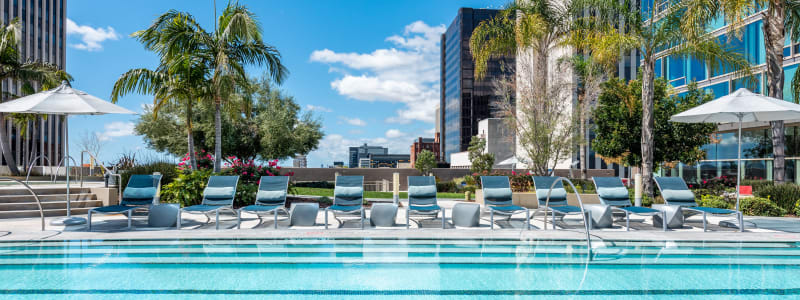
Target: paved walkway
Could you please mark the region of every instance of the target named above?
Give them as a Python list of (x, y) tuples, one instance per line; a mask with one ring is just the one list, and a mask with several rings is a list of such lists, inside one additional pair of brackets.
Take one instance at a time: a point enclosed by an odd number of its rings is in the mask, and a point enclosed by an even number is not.
[[(566, 217), (564, 222), (557, 222), (559, 230), (553, 230), (550, 223), (547, 230), (543, 230), (542, 214), (532, 220), (534, 229), (524, 231), (524, 215), (520, 214), (510, 221), (498, 221), (494, 231), (489, 228), (488, 215), (481, 219), (480, 228), (454, 228), (448, 222), (448, 229), (442, 229), (440, 220), (423, 221), (421, 229), (412, 221), (410, 230), (405, 229), (405, 212), (402, 206), (397, 214), (397, 226), (385, 228), (368, 227), (360, 231), (358, 221), (348, 221), (339, 229), (334, 219), (330, 218), (330, 230), (324, 230), (324, 216), (322, 212), (318, 215), (316, 226), (304, 227), (289, 227), (285, 218), (279, 218), (279, 228), (274, 230), (272, 218), (266, 216), (261, 224), (254, 215), (243, 215), (242, 229), (236, 229), (236, 217), (228, 212), (220, 215), (220, 230), (215, 230), (214, 222), (206, 223), (203, 215), (183, 214), (183, 229), (167, 228), (146, 228), (146, 215), (134, 216), (134, 230), (126, 230), (126, 218), (121, 215), (94, 215), (93, 232), (88, 232), (85, 225), (63, 227), (50, 225), (48, 217), (46, 231), (40, 231), (40, 218), (0, 219), (0, 240), (65, 239), (155, 239), (190, 238), (279, 238), (302, 237), (361, 237), (376, 238), (381, 237), (404, 238), (497, 238), (550, 239), (585, 239), (581, 218), (575, 215)], [(702, 222), (700, 217), (689, 218), (683, 228), (662, 232), (660, 227), (654, 227), (650, 217), (631, 216), (631, 231), (625, 231), (624, 221), (615, 223), (613, 228), (592, 230), (591, 235), (593, 239), (647, 240), (723, 240), (746, 241), (800, 241), (800, 218), (786, 218), (745, 217), (755, 228), (749, 227), (743, 234), (734, 228), (719, 227), (718, 222), (732, 219), (728, 217), (709, 217), (709, 232), (702, 232)], [(443, 200), (439, 204), (446, 208), (449, 218), (452, 206), (461, 201)]]

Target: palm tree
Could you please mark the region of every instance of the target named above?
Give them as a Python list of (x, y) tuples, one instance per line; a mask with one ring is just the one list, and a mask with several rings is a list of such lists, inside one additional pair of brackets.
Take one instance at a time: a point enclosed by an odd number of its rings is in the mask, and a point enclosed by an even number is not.
[(642, 130), (642, 164), (641, 169), (645, 191), (648, 195), (653, 196), (652, 174), (654, 166), (653, 157), (654, 138), (653, 134), (654, 126), (654, 80), (656, 59), (665, 56), (691, 58), (703, 61), (714, 71), (725, 67), (735, 70), (735, 74), (741, 75), (750, 74), (750, 65), (743, 56), (718, 43), (715, 37), (708, 34), (688, 34), (682, 23), (686, 13), (686, 6), (682, 1), (672, 2), (658, 14), (643, 15), (641, 10), (629, 0), (573, 0), (572, 15), (576, 16), (572, 36), (572, 44), (579, 45), (581, 49), (587, 49), (594, 60), (602, 64), (618, 62), (622, 54), (638, 49), (642, 60), (642, 103), (643, 107)]
[[(27, 94), (35, 92), (34, 86), (37, 84), (44, 88), (51, 87), (60, 82), (61, 79), (67, 80), (71, 80), (70, 76), (55, 65), (36, 61), (22, 61), (18, 47), (21, 34), (21, 25), (18, 19), (14, 19), (8, 25), (0, 26), (0, 82), (5, 82), (7, 78), (22, 83), (22, 93)], [(6, 134), (7, 130), (6, 125), (6, 115), (0, 112), (0, 146), (2, 149), (2, 154), (12, 175), (20, 175), (18, 167), (11, 149), (9, 138)], [(27, 125), (31, 116), (24, 116), (14, 115), (13, 117), (21, 121), (14, 122), (19, 125)], [(7, 92), (4, 96), (11, 98), (15, 98), (19, 96)]]
[(215, 160), (214, 171), (219, 173), (222, 158), (221, 139), (221, 109), (224, 101), (235, 91), (236, 87), (247, 81), (245, 66), (254, 65), (265, 67), (274, 82), (281, 83), (288, 74), (286, 67), (282, 65), (280, 54), (276, 48), (264, 43), (260, 26), (254, 14), (246, 7), (235, 2), (229, 2), (218, 19), (219, 26), (212, 32), (206, 31), (190, 14), (171, 10), (158, 17), (150, 27), (134, 34), (148, 48), (157, 52), (169, 62), (180, 58), (197, 60), (204, 65), (207, 72), (206, 77), (210, 83), (215, 107)]
[(181, 106), (185, 107), (187, 138), (187, 146), (191, 169), (194, 171), (198, 169), (195, 153), (192, 119), (194, 102), (208, 98), (209, 90), (208, 82), (204, 77), (205, 72), (202, 65), (192, 65), (192, 60), (188, 59), (174, 61), (172, 65), (168, 66), (163, 62), (157, 69), (153, 70), (142, 68), (130, 70), (120, 76), (113, 86), (111, 96), (112, 102), (116, 103), (120, 97), (132, 92), (143, 94), (152, 94), (154, 97), (152, 110), (156, 119), (160, 109), (169, 106)]
[[(800, 40), (800, 0), (757, 0), (753, 1), (725, 0), (708, 1), (704, 0), (686, 0), (687, 11), (684, 26), (687, 32), (696, 35), (705, 34), (703, 25), (718, 17), (724, 17), (727, 25), (725, 29), (728, 34), (734, 34), (740, 37), (746, 17), (757, 13), (762, 15), (766, 62), (766, 73), (767, 96), (782, 99), (784, 86), (783, 49), (787, 38), (786, 33), (791, 31), (791, 40), (796, 41)], [(777, 182), (785, 182), (785, 134), (783, 121), (771, 121), (773, 153), (773, 179)], [(796, 81), (795, 87), (800, 87), (800, 81)]]
[(611, 73), (613, 72), (609, 66), (596, 63), (590, 56), (581, 54), (576, 54), (568, 58), (568, 59), (577, 80), (576, 93), (579, 124), (579, 133), (578, 137), (580, 168), (580, 173), (581, 179), (588, 179), (588, 153), (590, 143), (589, 138), (590, 132), (589, 119), (596, 104), (601, 91), (601, 84), (607, 80), (606, 73)]

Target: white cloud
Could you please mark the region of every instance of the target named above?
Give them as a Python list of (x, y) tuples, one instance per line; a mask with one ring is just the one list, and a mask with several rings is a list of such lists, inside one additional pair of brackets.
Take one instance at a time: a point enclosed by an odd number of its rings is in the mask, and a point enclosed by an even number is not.
[(401, 103), (405, 104), (404, 108), (396, 111), (396, 116), (387, 119), (387, 122), (400, 123), (408, 123), (412, 121), (420, 121), (432, 123), (435, 119), (435, 107), (439, 102), (439, 84), (440, 68), (439, 63), (440, 49), (439, 43), (441, 34), (446, 30), (445, 25), (431, 26), (421, 21), (416, 21), (406, 26), (403, 34), (389, 36), (385, 40), (394, 46), (386, 49), (378, 49), (368, 53), (340, 53), (329, 49), (317, 50), (311, 53), (310, 61), (330, 64), (332, 71), (344, 74), (330, 83), (331, 87), (340, 94), (356, 100)]
[(86, 25), (79, 25), (70, 19), (67, 19), (66, 29), (68, 35), (79, 35), (82, 43), (70, 45), (76, 49), (92, 51), (102, 50), (103, 47), (101, 43), (107, 40), (118, 40), (120, 37), (114, 29), (109, 26), (105, 28), (98, 27), (96, 28)]
[(332, 110), (331, 109), (326, 107), (307, 104), (306, 107), (307, 110), (311, 111), (328, 112), (332, 112)]
[(135, 134), (134, 130), (135, 124), (132, 122), (127, 122), (115, 121), (104, 125), (105, 132), (98, 133), (98, 138), (102, 141), (106, 141), (110, 140), (115, 137), (131, 136)]
[(390, 129), (386, 131), (385, 135), (386, 137), (391, 139), (393, 138), (397, 138), (406, 136), (406, 134), (397, 129)]
[(367, 125), (366, 122), (358, 118), (353, 118), (341, 117), (341, 119), (346, 123), (355, 126), (365, 126)]

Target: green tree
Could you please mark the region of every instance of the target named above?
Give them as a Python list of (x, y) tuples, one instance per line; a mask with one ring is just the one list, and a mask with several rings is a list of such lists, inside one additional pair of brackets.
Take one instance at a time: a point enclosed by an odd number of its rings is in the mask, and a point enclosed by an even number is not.
[(416, 158), (416, 160), (414, 164), (414, 168), (418, 170), (422, 175), (426, 175), (430, 174), (431, 170), (437, 166), (437, 164), (434, 153), (426, 149), (420, 151)]
[[(723, 17), (726, 24), (725, 29), (729, 36), (734, 35), (740, 38), (748, 16), (758, 13), (762, 16), (766, 62), (766, 71), (765, 76), (768, 96), (783, 99), (784, 79), (785, 75), (783, 67), (784, 59), (783, 51), (787, 36), (791, 32), (791, 40), (797, 42), (800, 38), (800, 0), (757, 0), (753, 1), (731, 0), (686, 0), (686, 10), (683, 26), (687, 32), (693, 35), (702, 35), (707, 33), (705, 25), (718, 18)], [(778, 182), (785, 181), (785, 127), (783, 121), (771, 121), (773, 152), (773, 179)], [(793, 82), (794, 90), (800, 91), (800, 80), (796, 75)]]
[(652, 174), (654, 165), (655, 139), (654, 130), (656, 126), (654, 113), (655, 105), (655, 64), (657, 58), (669, 56), (674, 58), (695, 59), (705, 62), (714, 73), (722, 69), (733, 70), (736, 76), (751, 74), (750, 65), (742, 54), (737, 53), (725, 45), (718, 43), (717, 37), (705, 32), (705, 24), (695, 24), (691, 26), (685, 22), (687, 15), (687, 1), (671, 1), (657, 11), (652, 10), (645, 15), (631, 0), (573, 0), (572, 13), (575, 17), (569, 43), (588, 50), (593, 59), (604, 64), (616, 62), (621, 58), (620, 53), (639, 51), (642, 61), (642, 86), (641, 101), (643, 105), (641, 136), (641, 169), (646, 194), (653, 196)]
[[(309, 112), (303, 113), (292, 97), (286, 95), (273, 87), (267, 79), (251, 79), (249, 89), (240, 89), (238, 94), (230, 97), (237, 107), (248, 107), (246, 111), (229, 112), (229, 115), (222, 119), (222, 144), (227, 154), (246, 159), (282, 159), (299, 154), (306, 154), (317, 148), (322, 137), (321, 122)], [(186, 153), (186, 143), (180, 142), (181, 132), (187, 122), (186, 111), (176, 107), (165, 107), (157, 115), (153, 113), (151, 107), (145, 110), (135, 128), (137, 133), (143, 135), (148, 146), (158, 151), (179, 155)], [(194, 143), (203, 149), (211, 149), (215, 144), (215, 134), (214, 107), (212, 102), (197, 103), (191, 119), (195, 129)]]
[(289, 72), (281, 62), (281, 56), (277, 49), (263, 41), (261, 27), (254, 13), (245, 6), (231, 0), (215, 22), (215, 30), (211, 32), (205, 30), (191, 14), (171, 10), (158, 17), (148, 29), (133, 33), (149, 49), (154, 50), (173, 64), (180, 64), (186, 61), (196, 61), (203, 65), (207, 72), (205, 76), (210, 81), (215, 120), (215, 139), (214, 152), (216, 157), (214, 171), (219, 173), (222, 157), (222, 107), (236, 91), (237, 87), (247, 82), (248, 78), (245, 72), (245, 66), (254, 65), (265, 68), (273, 81), (280, 84)]
[[(641, 79), (634, 80), (627, 83), (623, 80), (614, 78), (604, 83), (603, 90), (593, 117), (596, 124), (593, 148), (605, 161), (631, 166), (640, 164), (642, 160), (641, 133), (642, 98)], [(712, 100), (714, 96), (697, 89), (696, 84), (691, 84), (685, 97), (670, 95), (670, 85), (661, 77), (654, 81), (655, 144), (654, 161), (659, 165), (666, 164), (671, 165), (678, 162), (690, 164), (705, 158), (706, 153), (700, 148), (711, 141), (710, 137), (716, 128), (714, 124), (701, 123), (695, 124), (677, 123), (669, 122), (669, 118), (675, 114)]]
[[(63, 80), (71, 80), (70, 76), (55, 65), (38, 61), (23, 60), (20, 54), (19, 45), (21, 34), (21, 25), (19, 19), (14, 18), (9, 24), (0, 25), (0, 81), (3, 86), (9, 79), (22, 84), (22, 94), (31, 94), (35, 92), (35, 85), (39, 84), (43, 91), (56, 86)], [(0, 112), (0, 146), (2, 150), (2, 154), (11, 173), (17, 177), (20, 173), (10, 143), (10, 138), (7, 134), (6, 118), (10, 116)], [(28, 114), (12, 114), (15, 125), (24, 130), (27, 126), (38, 115)], [(9, 93), (10, 88), (5, 88), (3, 94), (12, 99), (22, 96)]]
[(485, 153), (486, 144), (486, 140), (484, 138), (477, 136), (473, 136), (470, 142), (468, 149), (468, 157), (471, 163), (471, 172), (478, 173), (486, 173), (491, 172), (494, 164), (495, 158), (494, 154), (490, 153)]

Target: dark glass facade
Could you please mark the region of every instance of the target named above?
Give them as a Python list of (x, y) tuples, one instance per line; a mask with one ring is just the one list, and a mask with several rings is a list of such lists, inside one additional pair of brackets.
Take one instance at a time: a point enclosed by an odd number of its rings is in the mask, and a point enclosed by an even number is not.
[(367, 159), (373, 154), (388, 154), (388, 148), (377, 146), (369, 146), (365, 143), (364, 145), (356, 147), (349, 147), (349, 168), (359, 168), (359, 161), (362, 159)]
[(500, 10), (460, 8), (456, 17), (441, 38), (441, 74), (440, 119), (442, 131), (442, 150), (444, 154), (444, 160), (450, 162), (450, 154), (467, 150), (471, 137), (478, 133), (478, 121), (495, 115), (493, 102), (501, 100), (493, 94), (493, 80), (504, 75), (512, 75), (514, 63), (514, 57), (506, 57), (489, 60), (486, 76), (480, 81), (474, 80), (474, 65), (469, 46), (469, 40), (474, 29), (481, 22), (489, 19), (495, 16)]

